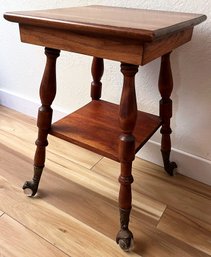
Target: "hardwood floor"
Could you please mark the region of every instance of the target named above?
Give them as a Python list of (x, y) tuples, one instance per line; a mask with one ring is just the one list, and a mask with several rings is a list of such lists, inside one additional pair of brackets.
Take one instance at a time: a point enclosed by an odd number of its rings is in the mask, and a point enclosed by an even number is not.
[(51, 136), (49, 136), (46, 165), (40, 185), (39, 194), (34, 198), (27, 198), (23, 193), (21, 188), (24, 181), (31, 178), (32, 172), (33, 155), (35, 150), (34, 142), (37, 135), (36, 123), (34, 119), (0, 106), (0, 256), (9, 257), (42, 257), (63, 257), (67, 256), (76, 257), (114, 257), (122, 256), (165, 257), (206, 257), (211, 256), (211, 187), (185, 177), (178, 174), (172, 178), (165, 174), (162, 168), (137, 158), (134, 162), (133, 169), (134, 178), (133, 189), (133, 207), (130, 226), (135, 236), (135, 247), (133, 252), (129, 254), (121, 251), (115, 242), (115, 237), (119, 227), (118, 196), (119, 184), (117, 180), (119, 173), (119, 164), (113, 161)]

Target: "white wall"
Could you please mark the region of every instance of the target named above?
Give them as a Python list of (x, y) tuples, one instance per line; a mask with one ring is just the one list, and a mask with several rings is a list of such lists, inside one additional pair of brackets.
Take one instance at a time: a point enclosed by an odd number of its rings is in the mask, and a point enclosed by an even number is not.
[[(111, 5), (130, 7), (199, 13), (208, 15), (207, 21), (195, 28), (192, 41), (172, 52), (172, 66), (174, 78), (174, 91), (172, 95), (174, 103), (174, 118), (172, 122), (172, 135), (173, 155), (179, 163), (178, 171), (206, 183), (211, 184), (211, 79), (211, 1), (207, 0), (147, 0), (132, 1), (124, 0), (76, 0), (72, 1), (62, 0), (0, 0), (0, 12), (2, 16), (5, 11), (39, 9), (65, 7), (94, 4)], [(1, 94), (0, 103), (32, 115), (36, 113), (35, 103), (39, 102), (38, 89), (45, 63), (45, 58), (41, 47), (20, 43), (18, 26), (1, 18), (0, 23), (0, 90)], [(61, 56), (58, 60), (58, 92), (54, 103), (55, 109), (67, 113), (74, 110), (89, 101), (89, 96), (91, 76), (90, 71), (91, 57), (66, 52), (62, 52)], [(139, 73), (136, 78), (137, 97), (139, 109), (158, 114), (158, 102), (160, 98), (157, 87), (160, 59), (155, 61), (139, 69)], [(103, 82), (103, 99), (118, 103), (120, 98), (122, 79), (117, 62), (106, 61)], [(152, 139), (142, 151), (143, 157), (157, 163), (161, 163), (161, 159), (157, 144), (160, 140), (160, 136), (157, 132)]]

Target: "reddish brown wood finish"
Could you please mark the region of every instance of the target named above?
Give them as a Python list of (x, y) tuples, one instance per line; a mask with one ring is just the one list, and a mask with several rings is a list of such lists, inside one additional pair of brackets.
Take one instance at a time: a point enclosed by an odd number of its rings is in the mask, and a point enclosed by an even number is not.
[(160, 116), (162, 120), (162, 125), (161, 132), (162, 136), (161, 145), (161, 149), (164, 165), (165, 170), (171, 175), (173, 175), (173, 170), (177, 167), (175, 163), (170, 161), (171, 142), (170, 135), (172, 132), (170, 125), (170, 120), (172, 116), (172, 101), (170, 98), (173, 88), (173, 81), (171, 68), (170, 61), (170, 53), (169, 53), (161, 57), (161, 63), (159, 79), (159, 90), (162, 98), (160, 101)]
[(179, 12), (171, 12), (156, 10), (151, 10), (108, 6), (92, 5), (86, 6), (43, 10), (29, 11), (22, 11), (7, 13), (3, 16), (8, 20), (22, 24), (35, 25), (41, 27), (45, 27), (62, 30), (72, 31), (76, 31), (83, 34), (96, 34), (99, 36), (105, 35), (104, 36), (113, 38), (115, 36), (130, 39), (137, 39), (140, 41), (152, 41), (175, 32), (182, 31), (188, 27), (192, 27), (206, 20), (206, 16), (199, 14)]
[(91, 84), (91, 94), (92, 100), (99, 100), (101, 98), (102, 84), (100, 80), (101, 80), (104, 70), (104, 62), (102, 58), (93, 57), (92, 65), (91, 69), (93, 80), (93, 82)]
[(52, 110), (51, 105), (55, 97), (56, 93), (56, 59), (59, 55), (61, 51), (53, 49), (46, 48), (45, 51), (46, 57), (47, 55), (47, 60), (45, 69), (40, 88), (40, 97), (42, 105), (39, 109), (38, 116), (37, 125), (39, 129), (38, 139), (36, 141), (37, 149), (35, 155), (34, 161), (34, 165), (40, 167), (44, 166), (45, 158), (45, 148), (48, 144), (47, 140), (47, 136), (49, 132), (51, 126), (52, 116)]
[(124, 77), (122, 93), (120, 104), (119, 118), (119, 122), (121, 130), (119, 146), (119, 157), (121, 164), (121, 174), (119, 178), (120, 185), (119, 204), (120, 209), (131, 209), (131, 188), (130, 184), (132, 183), (133, 179), (131, 172), (132, 161), (134, 160), (135, 156), (135, 138), (133, 134), (133, 131), (135, 127), (137, 118), (137, 108), (135, 88), (135, 75), (138, 71), (138, 66), (136, 65), (127, 64), (123, 63), (121, 66), (121, 71)]
[[(100, 100), (93, 100), (93, 101), (71, 114), (56, 122), (52, 125), (50, 133), (60, 138), (83, 147), (102, 155), (117, 161), (120, 161), (118, 152), (119, 138), (121, 131), (118, 120), (119, 112), (119, 106), (115, 104)], [(139, 111), (138, 110), (137, 121), (134, 131), (135, 139), (136, 137), (135, 148), (136, 153), (140, 149), (161, 125), (161, 121), (160, 117)]]
[[(170, 98), (173, 87), (173, 83), (170, 64), (170, 51), (191, 40), (193, 27), (206, 19), (205, 15), (122, 8), (103, 6), (89, 6), (83, 7), (8, 13), (3, 16), (8, 20), (19, 23), (21, 38), (22, 42), (39, 45), (46, 47), (47, 62), (40, 90), (40, 94), (42, 105), (39, 110), (38, 119), (38, 125), (39, 131), (36, 143), (37, 147), (34, 160), (35, 170), (33, 181), (27, 182), (24, 187), (33, 189), (32, 196), (36, 193), (45, 160), (45, 149), (48, 143), (47, 136), (49, 132), (54, 135), (94, 151), (115, 160), (121, 162), (121, 173), (119, 177), (120, 186), (119, 199), (121, 229), (117, 236), (116, 240), (124, 250), (129, 250), (133, 236), (128, 228), (132, 197), (131, 188), (133, 177), (131, 173), (132, 163), (136, 151), (142, 147), (158, 128), (162, 124), (161, 132), (162, 136), (161, 149), (165, 170), (172, 175), (176, 164), (169, 160), (171, 148), (170, 133), (171, 135), (170, 120), (172, 113), (172, 102)], [(55, 96), (56, 90), (56, 78), (55, 71), (56, 59), (59, 55), (59, 50), (54, 49), (66, 50), (93, 56), (92, 71), (93, 81), (91, 87), (92, 102), (72, 114), (57, 122), (51, 127), (52, 110), (50, 106)], [(137, 111), (134, 77), (138, 70), (138, 65), (143, 65), (161, 56), (162, 56), (159, 80), (159, 89), (162, 98), (160, 102), (160, 117)], [(121, 70), (124, 80), (120, 106), (99, 100), (101, 96), (101, 78), (104, 70), (102, 57), (121, 62)]]
[[(138, 71), (138, 66), (124, 63), (121, 63), (121, 71), (124, 77), (122, 93), (120, 104), (119, 120), (121, 131), (119, 146), (119, 157), (121, 164), (121, 173), (119, 177), (120, 186), (119, 197), (120, 218), (121, 228), (117, 236), (117, 241), (124, 250), (124, 248), (129, 249), (131, 245), (131, 240), (133, 237), (132, 233), (128, 230), (130, 211), (132, 207), (131, 203), (132, 201), (132, 196), (131, 185), (133, 181), (132, 170), (132, 162), (135, 157), (135, 142), (136, 140), (133, 132), (136, 124), (137, 118), (137, 108), (135, 86), (135, 75)], [(127, 240), (123, 242), (120, 240), (125, 237)]]
[(184, 44), (191, 40), (193, 31), (193, 26), (182, 31), (172, 34), (166, 36), (165, 39), (159, 39), (155, 41), (151, 42), (146, 42), (143, 47), (144, 47), (142, 61), (141, 65), (144, 65), (163, 55)]
[(206, 19), (206, 15), (150, 10), (145, 10), (129, 8), (124, 8), (104, 6), (88, 6), (84, 7), (67, 8), (7, 13), (4, 16), (7, 20), (19, 23), (21, 39), (22, 42), (39, 45), (56, 49), (65, 50), (117, 61), (139, 65), (143, 65), (149, 62), (191, 40), (193, 27)]
[(38, 138), (35, 143), (37, 147), (34, 158), (34, 176), (32, 181), (28, 181), (24, 184), (23, 189), (29, 189), (32, 191), (32, 195), (35, 195), (37, 191), (41, 175), (42, 175), (42, 171), (44, 167), (45, 159), (46, 146), (48, 145), (47, 137), (51, 126), (52, 116), (52, 110), (51, 105), (55, 97), (56, 93), (56, 60), (60, 53), (60, 50), (51, 49), (49, 48), (45, 48), (45, 53), (47, 57), (46, 65), (41, 83), (40, 90), (41, 107), (39, 108), (37, 121), (38, 131)]

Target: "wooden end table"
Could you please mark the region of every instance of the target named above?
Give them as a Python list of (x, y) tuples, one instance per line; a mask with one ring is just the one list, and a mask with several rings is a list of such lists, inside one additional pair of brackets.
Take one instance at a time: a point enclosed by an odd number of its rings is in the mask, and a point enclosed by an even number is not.
[[(48, 144), (47, 137), (49, 133), (53, 135), (112, 159), (121, 163), (119, 202), (121, 228), (117, 235), (116, 240), (123, 250), (128, 251), (131, 247), (133, 239), (133, 233), (128, 229), (132, 198), (131, 191), (131, 185), (133, 181), (131, 169), (135, 154), (148, 140), (161, 125), (161, 149), (165, 171), (171, 175), (177, 166), (174, 162), (170, 162), (171, 140), (170, 118), (172, 117), (172, 101), (170, 97), (173, 87), (173, 83), (170, 62), (170, 54), (172, 50), (186, 43), (191, 40), (194, 26), (206, 20), (206, 15), (169, 12), (101, 6), (88, 6), (82, 7), (20, 12), (11, 12), (4, 15), (7, 20), (19, 23), (21, 42), (44, 46), (47, 60), (40, 88), (41, 107), (39, 109), (37, 124), (39, 130), (36, 142), (37, 147), (34, 159), (34, 175), (32, 181), (27, 181), (22, 188), (32, 196), (36, 194), (44, 165), (46, 148)], [(69, 51), (93, 56), (92, 69), (93, 82), (91, 84), (91, 102), (68, 116), (51, 125), (52, 111), (51, 106), (56, 94), (56, 60), (61, 50)], [(159, 90), (161, 95), (159, 116), (143, 112), (137, 110), (135, 87), (134, 79), (140, 65), (144, 65), (161, 56), (161, 65), (159, 79)], [(118, 105), (101, 100), (101, 90), (102, 86), (101, 79), (104, 69), (103, 58), (121, 62), (121, 69), (124, 79), (120, 104)]]

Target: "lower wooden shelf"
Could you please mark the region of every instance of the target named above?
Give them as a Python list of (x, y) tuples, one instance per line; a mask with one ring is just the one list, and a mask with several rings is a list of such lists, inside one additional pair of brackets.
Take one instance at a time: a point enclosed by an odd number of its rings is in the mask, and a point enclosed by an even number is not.
[[(121, 129), (119, 127), (119, 123), (118, 119), (119, 115), (119, 105), (100, 100), (98, 101), (94, 100), (71, 114), (56, 122), (52, 125), (50, 133), (51, 134), (57, 137), (78, 145), (109, 158), (114, 160), (119, 161), (118, 154), (119, 137), (121, 133)], [(161, 125), (161, 121), (160, 117), (144, 112), (138, 111), (136, 126), (133, 133), (136, 139), (136, 152), (142, 147)]]

